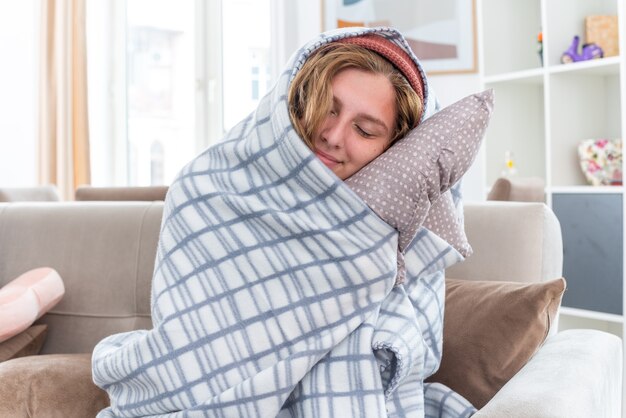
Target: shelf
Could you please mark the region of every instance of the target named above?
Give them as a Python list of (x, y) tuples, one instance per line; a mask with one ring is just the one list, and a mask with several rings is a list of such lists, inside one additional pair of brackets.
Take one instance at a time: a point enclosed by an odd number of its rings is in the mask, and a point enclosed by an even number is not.
[(624, 186), (601, 186), (579, 185), (576, 186), (558, 186), (549, 188), (549, 192), (556, 194), (620, 194), (624, 192)]
[[(484, 87), (493, 88), (496, 94), (496, 105), (485, 137), (482, 174), (486, 195), (501, 172), (505, 153), (512, 151), (520, 177), (542, 177), (545, 181), (545, 200), (554, 212), (561, 227), (563, 250), (563, 275), (568, 283), (560, 311), (559, 329), (585, 328), (601, 330), (626, 338), (626, 186), (590, 186), (581, 168), (578, 151), (581, 141), (589, 139), (626, 137), (626, 13), (626, 0), (542, 0), (529, 2), (525, 0), (478, 0), (477, 32), (480, 79)], [(570, 48), (576, 34), (582, 44), (586, 41), (586, 17), (603, 15), (618, 16), (617, 39), (622, 55), (565, 64), (561, 63), (562, 54)], [(626, 406), (626, 391), (622, 395), (622, 404)], [(542, 44), (538, 45), (538, 33), (542, 34)], [(626, 364), (626, 344), (622, 359)], [(606, 40), (596, 39), (601, 44)]]
[(556, 74), (575, 73), (578, 75), (619, 75), (621, 58), (618, 56), (613, 57), (566, 64), (555, 65), (548, 67), (548, 72), (551, 74)]
[(612, 314), (581, 309), (573, 308), (562, 306), (559, 311), (561, 315), (565, 315), (575, 317), (584, 318), (615, 323), (623, 323), (623, 316), (619, 315)]
[(544, 68), (536, 68), (534, 69), (524, 70), (508, 73), (489, 76), (485, 77), (483, 81), (486, 84), (493, 84), (505, 82), (514, 82), (526, 84), (541, 84), (543, 81)]
[[(623, 288), (626, 278), (624, 263), (624, 203), (625, 186), (590, 186), (580, 166), (578, 149), (582, 140), (602, 138), (624, 138), (626, 130), (626, 91), (623, 78), (626, 74), (626, 56), (622, 55), (566, 64), (560, 63), (561, 55), (571, 44), (574, 35), (579, 35), (584, 43), (586, 17), (594, 15), (624, 15), (624, 1), (600, 0), (592, 2), (584, 0), (542, 0), (530, 3), (526, 0), (479, 0), (478, 38), (481, 78), (484, 88), (493, 88), (498, 101), (485, 136), (483, 182), (486, 195), (501, 174), (505, 153), (511, 152), (516, 163), (519, 177), (540, 177), (546, 181), (545, 199), (559, 219), (563, 231), (564, 259), (563, 272), (570, 288), (563, 300), (565, 316), (591, 322), (605, 322), (614, 326), (621, 325), (624, 305)], [(543, 46), (538, 45), (536, 37), (540, 30), (543, 36)], [(624, 19), (619, 16), (620, 33), (624, 32)], [(592, 283), (588, 277), (596, 277)]]
[(532, 84), (539, 84), (543, 82), (543, 76), (545, 72), (552, 74), (567, 74), (604, 76), (609, 75), (619, 75), (621, 58), (620, 56), (613, 57), (566, 64), (553, 65), (546, 68), (536, 68), (486, 76), (483, 81), (486, 84), (492, 84), (508, 82), (512, 82)]

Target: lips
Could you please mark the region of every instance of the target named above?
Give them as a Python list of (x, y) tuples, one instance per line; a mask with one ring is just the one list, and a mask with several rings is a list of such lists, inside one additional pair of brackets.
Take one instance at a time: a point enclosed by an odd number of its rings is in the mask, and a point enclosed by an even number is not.
[(330, 155), (323, 152), (319, 150), (316, 150), (315, 153), (318, 158), (329, 168), (331, 169), (333, 168), (340, 163), (340, 161)]

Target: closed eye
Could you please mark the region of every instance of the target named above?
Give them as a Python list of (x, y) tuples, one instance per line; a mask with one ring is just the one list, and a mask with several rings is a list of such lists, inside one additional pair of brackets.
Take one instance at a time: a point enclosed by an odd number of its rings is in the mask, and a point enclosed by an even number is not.
[(370, 138), (374, 136), (374, 135), (362, 129), (359, 125), (355, 125), (355, 127), (356, 129), (359, 134), (360, 135), (366, 138)]

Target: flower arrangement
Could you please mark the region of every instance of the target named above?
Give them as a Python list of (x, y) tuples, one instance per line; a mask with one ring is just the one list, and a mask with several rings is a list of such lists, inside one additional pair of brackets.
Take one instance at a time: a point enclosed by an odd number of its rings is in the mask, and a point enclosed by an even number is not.
[(579, 158), (582, 171), (590, 184), (595, 186), (606, 185), (622, 185), (622, 143), (621, 139), (616, 139), (612, 140), (606, 139), (587, 139), (580, 142), (578, 149)]

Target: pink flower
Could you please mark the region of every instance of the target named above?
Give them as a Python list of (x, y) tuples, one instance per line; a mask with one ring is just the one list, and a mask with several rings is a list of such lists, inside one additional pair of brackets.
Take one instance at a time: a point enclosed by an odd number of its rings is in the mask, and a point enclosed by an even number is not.
[(587, 170), (592, 173), (597, 171), (601, 168), (595, 161), (591, 161), (591, 159), (588, 163)]

